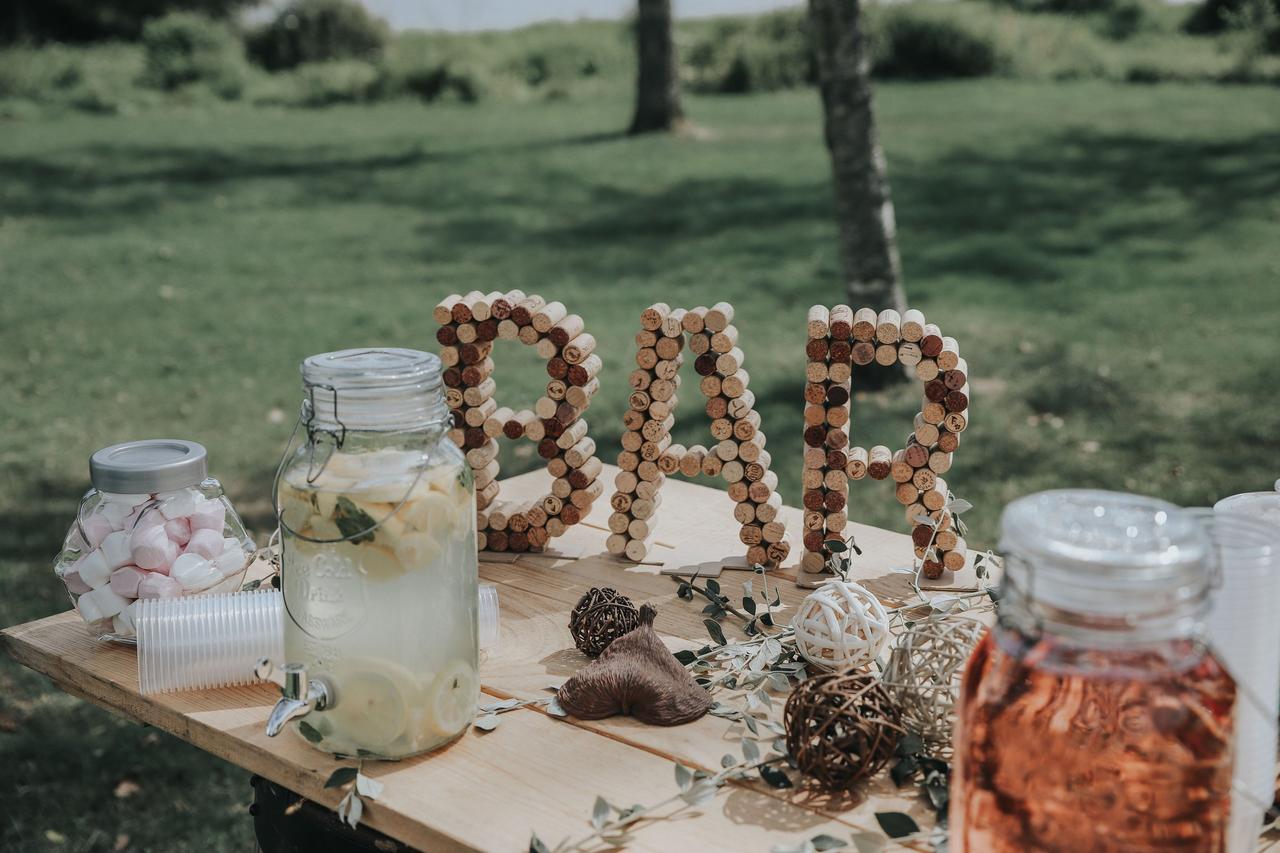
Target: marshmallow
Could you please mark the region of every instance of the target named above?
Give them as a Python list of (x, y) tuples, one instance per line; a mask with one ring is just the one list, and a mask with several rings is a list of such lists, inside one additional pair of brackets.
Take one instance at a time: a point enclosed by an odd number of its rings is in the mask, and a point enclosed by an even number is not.
[[(128, 606), (130, 601), (114, 592), (108, 585), (91, 590), (80, 597), (78, 604), (87, 621), (93, 622), (99, 619), (114, 616)], [(85, 602), (88, 601), (90, 610), (100, 614), (91, 619), (86, 615)]]
[(179, 518), (167, 521), (164, 525), (165, 532), (169, 539), (174, 542), (177, 546), (182, 547), (188, 543), (191, 535), (191, 528), (188, 519), (184, 518)]
[(170, 571), (170, 576), (179, 582), (186, 591), (197, 591), (205, 589), (221, 580), (221, 574), (208, 559), (196, 553), (184, 553), (175, 560)]
[(112, 629), (114, 634), (120, 637), (132, 637), (135, 633), (135, 626), (132, 618), (126, 610), (112, 617)]
[(160, 510), (166, 519), (171, 520), (175, 518), (189, 516), (196, 510), (197, 506), (205, 502), (206, 498), (201, 494), (193, 489), (188, 488), (172, 492), (159, 493), (158, 498), (160, 502)]
[(109, 565), (101, 549), (96, 549), (81, 557), (74, 565), (72, 570), (79, 575), (83, 582), (91, 587), (99, 587), (105, 585), (109, 580), (113, 567)]
[(216, 531), (205, 528), (193, 530), (189, 541), (184, 552), (186, 554), (198, 554), (205, 558), (210, 560), (219, 556), (224, 549), (223, 539), (220, 529)]
[(90, 623), (97, 622), (107, 617), (101, 611), (91, 593), (80, 596), (76, 604), (77, 608), (85, 622)]
[(76, 595), (81, 595), (90, 591), (91, 587), (84, 581), (78, 572), (74, 571), (70, 571), (63, 575), (62, 578), (69, 592)]
[(104, 538), (115, 529), (110, 521), (104, 515), (95, 512), (81, 518), (79, 525), (85, 535), (87, 543), (90, 548), (95, 548), (99, 546)]
[(181, 596), (183, 586), (177, 580), (162, 574), (149, 572), (139, 581), (138, 592), (139, 599), (150, 598), (169, 598)]
[(127, 637), (134, 636), (136, 632), (136, 620), (139, 609), (138, 602), (134, 601), (118, 614), (112, 618), (114, 633), (120, 636)]
[(130, 544), (131, 536), (129, 532), (123, 531), (115, 531), (104, 538), (99, 549), (106, 560), (107, 565), (111, 570), (132, 563)]
[(213, 561), (216, 567), (224, 578), (229, 577), (242, 569), (247, 561), (247, 556), (238, 539), (230, 537), (223, 540), (223, 552)]
[(166, 572), (178, 554), (178, 546), (166, 536), (164, 526), (155, 525), (135, 530), (130, 540), (132, 562), (143, 569)]
[(192, 531), (203, 529), (215, 530), (220, 536), (224, 528), (225, 512), (225, 505), (219, 500), (207, 500), (197, 505), (189, 518)]
[(100, 504), (94, 512), (108, 521), (113, 531), (125, 529), (126, 522), (133, 513), (133, 507), (127, 503), (107, 501)]
[(110, 589), (117, 594), (127, 598), (134, 599), (138, 598), (138, 587), (145, 574), (143, 570), (135, 566), (126, 566), (112, 572), (110, 582)]

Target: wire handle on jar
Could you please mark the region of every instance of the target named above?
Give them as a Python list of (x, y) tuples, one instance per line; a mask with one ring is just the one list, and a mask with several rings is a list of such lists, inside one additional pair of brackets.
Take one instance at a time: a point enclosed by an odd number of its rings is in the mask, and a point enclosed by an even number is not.
[[(291, 450), (301, 428), (305, 423), (311, 454), (308, 463), (307, 483), (313, 485), (328, 464), (329, 456), (321, 464), (319, 470), (314, 470), (316, 437), (322, 434), (333, 437), (335, 449), (341, 448), (345, 442), (347, 428), (337, 416), (337, 393), (331, 386), (320, 386), (334, 393), (334, 419), (339, 427), (339, 431), (317, 428), (314, 424), (314, 386), (311, 386), (311, 398), (305, 398), (300, 408), (299, 415), (278, 465), (272, 482), (271, 499), (277, 523), (277, 528), (303, 541), (315, 544), (336, 544), (346, 542), (357, 542), (373, 534), (404, 507), (426, 471), (427, 465), (417, 465), (417, 473), (400, 500), (386, 516), (366, 528), (335, 538), (317, 538), (305, 535), (290, 527), (284, 520), (278, 497), (279, 485), (291, 455)], [(426, 422), (423, 426), (428, 428), (437, 427), (442, 429), (451, 421), (447, 417)]]

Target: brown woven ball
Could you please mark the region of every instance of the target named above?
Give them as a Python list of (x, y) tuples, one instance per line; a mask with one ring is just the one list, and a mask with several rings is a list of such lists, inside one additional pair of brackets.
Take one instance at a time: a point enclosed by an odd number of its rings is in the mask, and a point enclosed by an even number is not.
[(577, 648), (589, 657), (597, 657), (617, 638), (635, 629), (640, 623), (639, 611), (630, 599), (613, 588), (591, 588), (576, 604), (570, 616), (569, 628)]
[(784, 722), (788, 750), (800, 772), (829, 792), (846, 791), (880, 771), (891, 757), (898, 741), (905, 733), (893, 704), (874, 676), (864, 670), (846, 669), (838, 672), (823, 674), (807, 679), (794, 689), (785, 706)]

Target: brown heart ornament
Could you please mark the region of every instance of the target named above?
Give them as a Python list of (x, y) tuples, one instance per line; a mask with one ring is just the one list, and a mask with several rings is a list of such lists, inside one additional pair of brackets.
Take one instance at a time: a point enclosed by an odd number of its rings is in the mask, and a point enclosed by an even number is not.
[(697, 720), (710, 709), (712, 701), (709, 693), (699, 686), (659, 638), (653, 628), (656, 611), (650, 604), (644, 604), (640, 609), (638, 627), (611, 642), (596, 660), (587, 665), (560, 687), (557, 696), (560, 706), (573, 716), (587, 721), (623, 714), (650, 725), (673, 726)]

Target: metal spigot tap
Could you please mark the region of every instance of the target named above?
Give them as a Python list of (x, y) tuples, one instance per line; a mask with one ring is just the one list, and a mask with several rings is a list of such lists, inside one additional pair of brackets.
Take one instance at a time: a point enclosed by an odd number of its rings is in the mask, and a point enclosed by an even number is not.
[(256, 665), (254, 671), (257, 677), (277, 684), (281, 689), (282, 697), (273, 708), (267, 723), (266, 732), (269, 737), (275, 737), (288, 721), (316, 710), (324, 710), (334, 704), (334, 696), (331, 686), (322, 678), (308, 679), (305, 667), (299, 664), (286, 664), (278, 670), (268, 658), (262, 658)]

